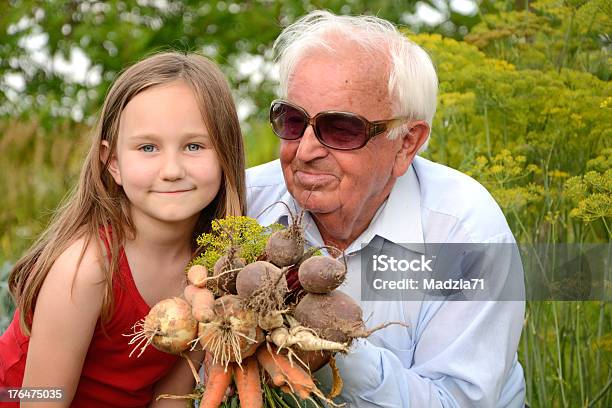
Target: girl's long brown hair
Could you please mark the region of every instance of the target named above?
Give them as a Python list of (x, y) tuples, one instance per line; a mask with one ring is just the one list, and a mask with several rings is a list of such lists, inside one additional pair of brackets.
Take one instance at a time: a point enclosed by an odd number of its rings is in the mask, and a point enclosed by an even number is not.
[(120, 75), (109, 90), (93, 133), (93, 142), (85, 160), (77, 186), (56, 212), (48, 227), (20, 260), (15, 265), (9, 277), (9, 287), (19, 309), (22, 330), (29, 336), (31, 328), (31, 318), (40, 289), (52, 265), (67, 247), (78, 239), (84, 237), (86, 243), (80, 258), (93, 238), (101, 255), (105, 253), (100, 237), (100, 230), (104, 233), (110, 249), (110, 264), (105, 264), (105, 293), (101, 316), (103, 322), (109, 319), (113, 309), (113, 280), (118, 269), (120, 248), (126, 238), (134, 236), (135, 228), (130, 216), (128, 200), (121, 186), (117, 185), (107, 170), (110, 158), (103, 163), (100, 158), (102, 140), (108, 141), (111, 153), (116, 147), (121, 113), (129, 101), (136, 95), (149, 87), (180, 80), (192, 87), (206, 127), (222, 168), (223, 176), (220, 190), (211, 204), (202, 211), (193, 233), (192, 242), (195, 251), (197, 235), (209, 230), (211, 219), (232, 215), (242, 215), (245, 211), (245, 170), (244, 149), (237, 115), (229, 86), (224, 76), (214, 63), (201, 55), (167, 52), (151, 56), (130, 67)]

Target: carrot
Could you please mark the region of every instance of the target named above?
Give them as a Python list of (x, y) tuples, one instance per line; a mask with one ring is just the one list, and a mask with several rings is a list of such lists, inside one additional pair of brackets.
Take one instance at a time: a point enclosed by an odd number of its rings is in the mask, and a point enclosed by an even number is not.
[(186, 285), (184, 289), (183, 296), (188, 303), (191, 304), (192, 302), (193, 296), (198, 289), (197, 287), (191, 284), (187, 285)]
[(195, 288), (191, 297), (192, 311), (194, 318), (200, 322), (207, 322), (211, 321), (214, 317), (214, 313), (213, 308), (215, 299), (212, 292), (205, 288)]
[(208, 276), (208, 271), (206, 267), (202, 265), (194, 265), (189, 268), (187, 275), (188, 280), (191, 284), (195, 286), (200, 288), (204, 287)]
[(259, 366), (255, 357), (250, 357), (242, 361), (242, 367), (234, 367), (234, 380), (238, 393), (241, 407), (263, 408), (263, 396), (260, 381)]
[(317, 389), (310, 375), (303, 369), (296, 364), (292, 364), (286, 356), (281, 354), (277, 354), (266, 348), (260, 347), (257, 354), (258, 361), (270, 376), (273, 382), (276, 386), (280, 386), (286, 384), (302, 399), (307, 399), (312, 392)]
[(285, 375), (290, 380), (292, 384), (299, 384), (307, 386), (307, 385), (311, 384), (314, 386), (311, 376), (302, 368), (296, 363), (291, 362), (286, 355), (282, 354), (278, 354), (274, 353), (272, 356), (276, 364)]
[(257, 360), (261, 366), (267, 372), (271, 379), (274, 385), (279, 386), (283, 385), (285, 382), (285, 376), (275, 362), (273, 357), (267, 349), (266, 347), (262, 346), (257, 351), (256, 356)]
[(227, 388), (231, 384), (232, 376), (234, 368), (234, 364), (230, 364), (227, 368), (221, 364), (211, 364), (208, 368), (208, 375), (205, 390), (200, 403), (200, 408), (218, 408), (225, 397)]

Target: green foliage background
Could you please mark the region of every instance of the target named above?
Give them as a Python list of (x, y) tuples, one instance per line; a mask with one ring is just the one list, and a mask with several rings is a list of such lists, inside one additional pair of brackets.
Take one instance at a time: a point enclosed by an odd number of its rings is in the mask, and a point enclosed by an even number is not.
[[(430, 147), (425, 156), (468, 173), (488, 187), (501, 206), (519, 243), (610, 243), (612, 222), (612, 88), (609, 81), (612, 3), (607, 0), (529, 1), (481, 1), (479, 12), (469, 17), (447, 10), (446, 21), (437, 26), (406, 29), (406, 35), (429, 51), (437, 67), (440, 79), (440, 96)], [(276, 158), (278, 145), (265, 119), (268, 103), (273, 97), (275, 84), (269, 71), (270, 45), (282, 27), (312, 8), (324, 7), (340, 13), (372, 13), (398, 23), (415, 9), (415, 1), (283, 1), (265, 0), (236, 3), (226, 2), (119, 0), (105, 2), (56, 0), (44, 2), (22, 0), (10, 2), (0, 15), (0, 78), (18, 74), (25, 78), (23, 88), (15, 90), (10, 82), (0, 79), (0, 227), (0, 332), (9, 324), (13, 306), (6, 289), (6, 277), (12, 265), (40, 231), (76, 179), (89, 142), (88, 131), (110, 81), (125, 66), (154, 51), (170, 48), (201, 51), (218, 61), (234, 85), (236, 101), (252, 111), (242, 122), (250, 166)], [(534, 407), (612, 406), (612, 315), (609, 302), (529, 302), (518, 356), (526, 372), (528, 403)], [(76, 80), (33, 57), (26, 38), (46, 38), (47, 54), (68, 59), (76, 46), (91, 60), (91, 80)], [(259, 61), (265, 69), (261, 75), (239, 69), (251, 58)]]

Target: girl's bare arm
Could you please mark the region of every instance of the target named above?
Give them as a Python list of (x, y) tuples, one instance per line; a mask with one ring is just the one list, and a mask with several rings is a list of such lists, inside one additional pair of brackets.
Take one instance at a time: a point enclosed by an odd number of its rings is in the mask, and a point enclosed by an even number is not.
[[(80, 265), (78, 261), (86, 239), (80, 239), (68, 247), (56, 261), (50, 270), (43, 284), (36, 303), (23, 383), (23, 387), (50, 387), (63, 389), (64, 399), (60, 402), (54, 404), (46, 402), (46, 406), (61, 407), (68, 407), (73, 399), (79, 380), (83, 364), (101, 309), (105, 285), (99, 254), (94, 243), (90, 243), (86, 249)], [(40, 407), (38, 403), (23, 403), (21, 407)]]

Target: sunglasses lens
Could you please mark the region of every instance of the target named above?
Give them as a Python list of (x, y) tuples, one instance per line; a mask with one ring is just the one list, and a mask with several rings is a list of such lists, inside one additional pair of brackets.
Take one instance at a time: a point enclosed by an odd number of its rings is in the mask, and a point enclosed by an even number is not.
[(277, 136), (283, 139), (290, 140), (294, 140), (301, 137), (307, 125), (307, 119), (303, 112), (289, 105), (281, 103), (274, 103), (271, 108), (270, 118), (273, 129)]
[(361, 147), (364, 145), (367, 138), (366, 131), (366, 123), (358, 117), (342, 113), (328, 113), (322, 115), (317, 118), (317, 130), (320, 136), (322, 142), (332, 148), (349, 150)]

